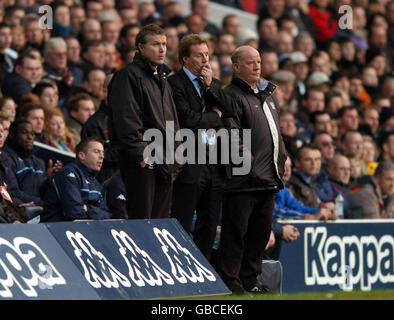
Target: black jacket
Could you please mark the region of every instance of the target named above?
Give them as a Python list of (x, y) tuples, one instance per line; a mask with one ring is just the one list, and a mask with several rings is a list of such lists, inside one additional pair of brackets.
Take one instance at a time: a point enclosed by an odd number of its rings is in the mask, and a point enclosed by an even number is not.
[(99, 174), (97, 178), (101, 183), (110, 178), (114, 174), (118, 167), (118, 152), (116, 148), (110, 143), (108, 132), (108, 114), (109, 112), (107, 104), (103, 100), (99, 108), (86, 122), (82, 127), (81, 136), (82, 140), (83, 138), (95, 136), (102, 138), (104, 142), (104, 148), (105, 152), (103, 165)]
[(24, 95), (31, 92), (32, 88), (31, 84), (24, 78), (15, 72), (11, 72), (13, 73), (7, 73), (4, 77), (4, 79), (1, 90), (2, 90), (3, 96), (7, 96), (13, 98), (17, 105), (18, 104), (20, 103), (20, 98)]
[[(157, 69), (157, 75), (155, 75), (152, 67), (146, 58), (137, 53), (132, 63), (115, 73), (109, 85), (108, 91), (109, 117), (109, 128), (111, 139), (111, 143), (115, 144), (119, 151), (120, 156), (132, 163), (137, 164), (143, 160), (144, 149), (150, 144), (150, 141), (143, 141), (143, 136), (146, 130), (151, 129), (158, 129), (163, 135), (164, 142), (168, 139), (174, 141), (170, 134), (166, 133), (166, 122), (173, 121), (175, 133), (179, 128), (176, 107), (172, 95), (172, 90), (167, 80), (170, 69), (165, 65), (159, 65)], [(166, 170), (171, 171), (173, 166), (170, 164), (157, 166)], [(175, 142), (175, 152), (177, 145)], [(163, 152), (165, 156), (165, 149)]]
[[(237, 129), (251, 129), (251, 150), (243, 143), (242, 149), (245, 157), (249, 153), (252, 160), (252, 164), (251, 171), (246, 175), (233, 175), (231, 182), (227, 185), (229, 191), (279, 190), (283, 188), (284, 184), (282, 178), (284, 171), (284, 165), (286, 158), (285, 149), (282, 137), (280, 133), (279, 116), (279, 106), (276, 99), (273, 94), (276, 86), (264, 79), (260, 79), (258, 84), (259, 92), (255, 93), (247, 83), (235, 76), (229, 85), (224, 90), (229, 98), (220, 100), (228, 105), (232, 105), (236, 110), (235, 117), (231, 119), (230, 127)], [(278, 136), (275, 144), (278, 148), (277, 159), (274, 156), (274, 151), (270, 154), (268, 160), (266, 152), (267, 147), (274, 149), (274, 142), (271, 133), (265, 134), (270, 131), (267, 119), (263, 110), (264, 103), (267, 103), (275, 125)], [(243, 139), (241, 130), (240, 134), (241, 142)]]
[[(201, 98), (192, 82), (183, 69), (182, 69), (168, 79), (172, 87), (174, 99), (176, 105), (179, 122), (181, 128), (187, 128), (192, 130), (197, 134), (197, 129), (213, 129), (217, 130), (224, 127), (223, 123), (217, 112), (213, 111), (212, 107), (217, 105), (217, 97), (212, 94), (211, 87), (218, 91), (220, 90), (220, 82), (214, 78), (210, 87), (204, 90)], [(201, 165), (197, 164), (184, 164), (176, 182), (179, 183), (195, 183), (198, 181)], [(222, 114), (223, 117), (228, 117), (233, 115), (233, 111), (221, 108), (223, 109)], [(225, 171), (223, 167), (223, 173)]]

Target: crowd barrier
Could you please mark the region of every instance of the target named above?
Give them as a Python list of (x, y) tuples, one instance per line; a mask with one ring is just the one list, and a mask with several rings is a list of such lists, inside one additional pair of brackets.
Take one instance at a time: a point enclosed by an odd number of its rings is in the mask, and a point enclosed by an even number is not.
[(280, 258), (283, 268), (283, 293), (300, 292), (311, 292), (335, 290), (342, 290), (347, 291), (358, 290), (367, 291), (377, 289), (394, 289), (394, 218), (381, 220), (341, 220), (326, 223), (305, 221), (282, 221), (282, 223), (289, 224), (296, 226), (300, 232), (300, 236), (294, 243), (283, 243)]
[(88, 300), (107, 299), (148, 299), (230, 294), (230, 292), (215, 271), (175, 219), (157, 219), (153, 220), (125, 220), (87, 221), (38, 224), (0, 225), (0, 299), (65, 299), (69, 300), (80, 299)]

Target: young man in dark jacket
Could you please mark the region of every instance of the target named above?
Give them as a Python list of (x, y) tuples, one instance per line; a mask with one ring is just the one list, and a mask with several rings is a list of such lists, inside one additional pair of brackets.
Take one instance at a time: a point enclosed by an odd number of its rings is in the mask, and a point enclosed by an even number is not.
[(18, 185), (16, 193), (10, 190), (12, 196), (17, 198), (27, 205), (36, 205), (40, 206), (43, 204), (41, 200), (40, 195), (47, 186), (48, 178), (50, 179), (55, 171), (59, 171), (63, 164), (58, 160), (53, 166), (53, 161), (49, 159), (48, 168), (46, 170), (44, 161), (33, 154), (34, 133), (32, 124), (26, 120), (19, 120), (12, 123), (10, 128), (10, 132), (3, 150), (2, 156), (2, 160), (5, 166), (9, 168), (10, 173), (14, 175)]
[[(162, 164), (148, 162), (148, 157), (144, 157), (144, 151), (150, 142), (143, 139), (144, 133), (149, 129), (156, 129), (162, 134), (164, 144), (169, 143), (175, 147), (173, 135), (179, 128), (175, 105), (172, 95), (172, 91), (167, 79), (170, 70), (164, 63), (166, 52), (166, 37), (163, 29), (155, 25), (147, 25), (141, 29), (136, 38), (136, 46), (138, 50), (132, 63), (116, 73), (110, 83), (108, 101), (110, 108), (110, 126), (111, 142), (117, 146), (119, 151), (119, 165), (122, 178), (125, 183), (128, 215), (129, 219), (164, 218), (169, 217), (172, 189), (173, 171), (174, 165), (165, 160)], [(168, 151), (172, 155), (175, 150), (167, 150), (163, 145), (163, 156)], [(173, 123), (173, 130), (168, 130), (166, 125)]]
[(44, 212), (41, 216), (41, 222), (70, 221), (80, 219), (86, 219), (99, 220), (111, 218), (111, 214), (107, 207), (102, 191), (102, 186), (95, 177), (100, 170), (104, 159), (104, 151), (102, 139), (92, 137), (82, 140), (76, 147), (77, 160), (72, 162), (67, 165), (54, 176), (48, 189), (44, 197)]
[[(219, 273), (229, 289), (235, 293), (256, 292), (263, 291), (257, 284), (257, 276), (261, 273), (263, 253), (270, 236), (275, 193), (284, 187), (282, 179), (286, 157), (283, 140), (280, 133), (279, 116), (279, 107), (273, 95), (275, 85), (260, 77), (260, 56), (257, 50), (248, 46), (243, 46), (236, 49), (232, 55), (234, 75), (231, 83), (225, 90), (231, 97), (227, 103), (235, 105), (237, 109), (234, 126), (241, 130), (244, 156), (247, 152), (253, 160), (250, 172), (236, 175), (233, 167), (233, 175), (224, 198), (221, 235), (217, 268)], [(242, 129), (252, 129), (249, 144), (246, 133)]]

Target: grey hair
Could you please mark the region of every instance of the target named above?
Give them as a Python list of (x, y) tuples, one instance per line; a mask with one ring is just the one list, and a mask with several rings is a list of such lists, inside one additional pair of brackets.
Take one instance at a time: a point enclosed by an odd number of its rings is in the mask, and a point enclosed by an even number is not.
[(53, 50), (51, 49), (62, 47), (67, 48), (67, 45), (64, 39), (60, 37), (53, 37), (55, 38), (50, 38), (45, 44), (43, 53), (44, 55), (44, 57), (49, 53)]
[(23, 19), (22, 20), (22, 24), (24, 28), (26, 27), (27, 23), (31, 22), (35, 22), (40, 20), (40, 16), (38, 14), (34, 13), (30, 13), (26, 15), (25, 15)]
[(237, 48), (236, 48), (232, 54), (231, 56), (231, 60), (233, 64), (239, 63), (240, 61), (246, 46), (241, 46)]
[(375, 172), (375, 175), (381, 175), (386, 171), (390, 170), (394, 170), (394, 164), (393, 162), (384, 160), (379, 163), (377, 168)]

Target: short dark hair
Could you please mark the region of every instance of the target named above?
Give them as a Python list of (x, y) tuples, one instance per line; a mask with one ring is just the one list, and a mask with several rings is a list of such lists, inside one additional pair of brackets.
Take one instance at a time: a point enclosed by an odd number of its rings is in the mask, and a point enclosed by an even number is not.
[(104, 45), (104, 42), (100, 40), (87, 40), (89, 41), (85, 41), (81, 49), (81, 55), (82, 55), (87, 52), (88, 52), (91, 47), (96, 47), (100, 45)]
[(390, 161), (382, 160), (384, 161), (379, 162), (379, 163), (376, 169), (375, 174), (376, 175), (382, 175), (385, 171), (390, 170), (394, 170), (394, 163)]
[(85, 100), (93, 101), (92, 97), (89, 94), (85, 93), (79, 93), (72, 96), (67, 103), (67, 110), (70, 115), (70, 112), (74, 111), (78, 112), (79, 106), (79, 102)]
[(316, 118), (321, 115), (327, 114), (331, 117), (329, 113), (330, 112), (324, 111), (315, 111), (310, 114), (310, 123), (315, 124), (316, 122)]
[(353, 109), (357, 111), (358, 112), (357, 108), (354, 106), (345, 106), (341, 108), (337, 111), (337, 114), (338, 118), (342, 118), (345, 113), (349, 110), (353, 110)]
[(54, 87), (56, 84), (48, 82), (49, 81), (42, 81), (38, 83), (37, 83), (35, 87), (33, 88), (31, 92), (39, 97), (40, 97), (45, 90), (46, 89), (50, 87), (51, 88), (56, 88)]
[(136, 38), (135, 45), (138, 51), (139, 51), (139, 44), (144, 44), (147, 42), (148, 36), (153, 35), (165, 35), (165, 31), (159, 26), (155, 24), (150, 24), (141, 28), (140, 32), (137, 34)]
[(127, 24), (123, 26), (119, 34), (119, 38), (126, 38), (127, 36), (127, 32), (128, 34), (129, 30), (133, 29), (138, 28), (140, 29), (140, 26), (137, 24)]
[(15, 135), (17, 132), (20, 126), (25, 125), (27, 124), (32, 125), (31, 122), (30, 122), (26, 120), (17, 120), (13, 122), (12, 122), (10, 126), (9, 133), (11, 135)]
[(191, 35), (184, 36), (181, 40), (179, 44), (178, 53), (178, 57), (179, 61), (183, 66), (183, 58), (185, 57), (189, 57), (190, 55), (190, 49), (192, 45), (206, 44), (208, 47), (208, 41), (202, 37), (196, 34), (189, 34)]
[(83, 152), (86, 153), (88, 146), (90, 142), (98, 142), (102, 144), (104, 147), (104, 140), (101, 138), (97, 136), (92, 136), (84, 138), (76, 145), (75, 152), (77, 156), (78, 157), (79, 152)]
[(31, 111), (36, 110), (43, 110), (43, 112), (45, 112), (44, 108), (39, 104), (32, 102), (28, 103), (27, 103), (17, 110), (17, 119), (20, 120), (26, 120), (26, 119)]
[(316, 146), (315, 145), (306, 143), (307, 144), (304, 144), (299, 148), (296, 150), (295, 157), (296, 160), (300, 160), (301, 158), (302, 151), (305, 149), (313, 150), (317, 150), (320, 151), (320, 149)]

